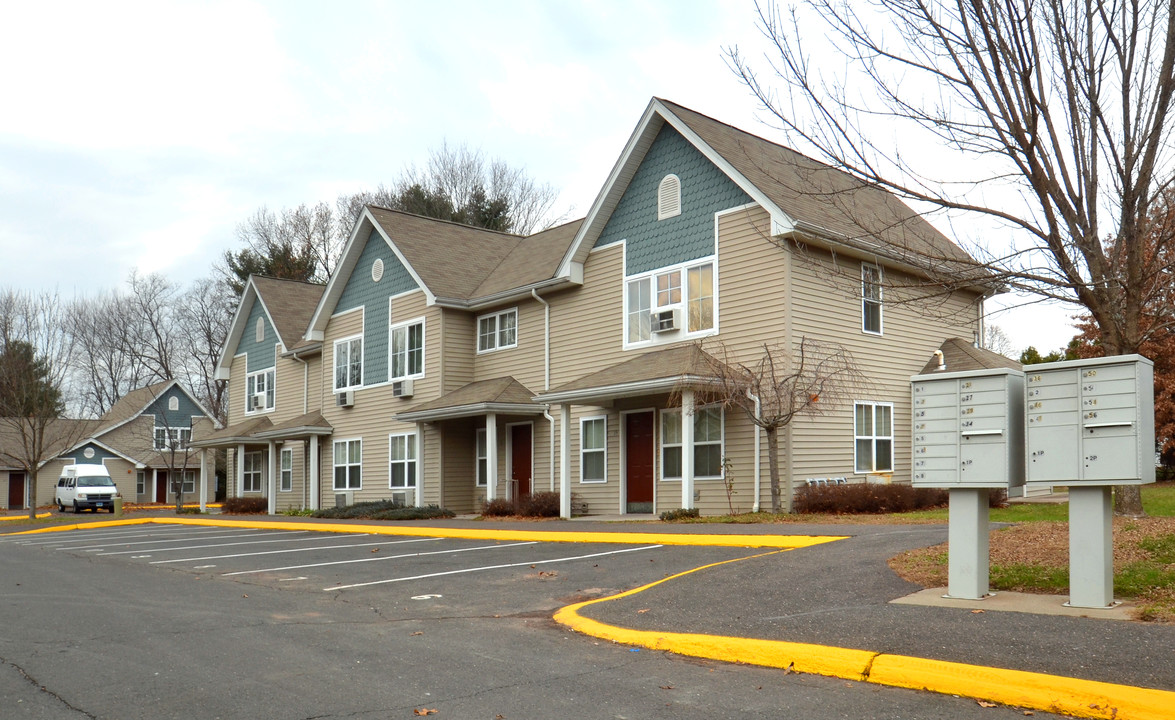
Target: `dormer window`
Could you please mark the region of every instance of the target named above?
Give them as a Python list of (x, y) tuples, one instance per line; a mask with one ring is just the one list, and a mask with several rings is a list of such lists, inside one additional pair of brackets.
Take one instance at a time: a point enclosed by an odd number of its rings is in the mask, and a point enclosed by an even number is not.
[(668, 174), (662, 180), (658, 188), (658, 210), (657, 219), (662, 220), (680, 215), (681, 207), (680, 180), (675, 174)]

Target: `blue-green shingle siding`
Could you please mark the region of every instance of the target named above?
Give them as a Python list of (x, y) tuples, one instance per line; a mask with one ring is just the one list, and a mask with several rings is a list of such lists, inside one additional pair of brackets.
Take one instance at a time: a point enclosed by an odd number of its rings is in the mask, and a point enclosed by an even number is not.
[[(122, 459), (118, 456), (93, 443), (89, 443), (79, 448), (75, 452), (63, 457), (68, 457), (78, 464), (101, 464), (108, 459)], [(85, 452), (87, 448), (92, 449), (94, 453), (93, 457), (87, 458)]]
[[(665, 125), (649, 149), (596, 243), (596, 247), (626, 240), (626, 274), (632, 275), (715, 254), (714, 212), (751, 203), (752, 198), (669, 125)], [(669, 174), (678, 175), (681, 189), (681, 215), (657, 221), (658, 189), (662, 179)]]
[[(363, 379), (365, 386), (386, 382), (388, 378), (389, 336), (389, 298), (415, 289), (419, 286), (405, 267), (377, 231), (372, 231), (350, 277), (341, 294), (335, 312), (340, 313), (364, 306)], [(382, 259), (384, 268), (382, 278), (377, 282), (372, 279), (371, 269), (376, 259)]]
[[(163, 427), (190, 427), (193, 417), (204, 417), (203, 413), (195, 402), (184, 392), (174, 385), (173, 387), (156, 399), (147, 409), (145, 414), (154, 415), (156, 419), (156, 426)], [(168, 410), (170, 400), (174, 395), (178, 400), (178, 409), (174, 411)]]
[[(247, 353), (247, 372), (251, 373), (268, 368), (274, 367), (276, 363), (276, 346), (279, 340), (276, 332), (263, 308), (260, 299), (255, 299), (246, 322), (235, 354)], [(263, 339), (259, 342), (256, 337), (257, 318), (261, 318), (264, 328)]]

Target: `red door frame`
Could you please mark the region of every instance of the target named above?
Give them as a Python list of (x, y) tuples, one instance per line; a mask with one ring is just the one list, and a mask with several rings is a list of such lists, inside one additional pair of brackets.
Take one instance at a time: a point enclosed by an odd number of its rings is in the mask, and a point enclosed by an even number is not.
[[(514, 481), (517, 492), (515, 499), (529, 495), (533, 492), (533, 422), (528, 422), (508, 424), (507, 429), (510, 449), (509, 456), (510, 462), (509, 477)], [(520, 459), (525, 460), (526, 471), (522, 473)], [(525, 438), (525, 442), (517, 442), (523, 434)], [(525, 428), (525, 433), (516, 432), (521, 428)], [(522, 453), (521, 458), (517, 453)]]
[[(624, 412), (622, 416), (624, 429), (624, 461), (625, 513), (630, 503), (643, 502), (652, 503), (655, 499), (655, 471), (656, 443), (655, 438), (656, 414), (653, 409)], [(639, 435), (633, 435), (633, 429), (638, 431), (645, 430)], [(634, 428), (633, 418), (639, 418)], [(647, 437), (647, 445), (640, 445)]]
[(24, 509), (26, 503), (25, 499), (26, 489), (26, 479), (24, 473), (10, 472), (8, 478), (9, 487), (8, 490), (8, 502), (7, 507), (10, 509)]
[(155, 502), (162, 503), (167, 503), (167, 489), (168, 471), (156, 471), (155, 494)]

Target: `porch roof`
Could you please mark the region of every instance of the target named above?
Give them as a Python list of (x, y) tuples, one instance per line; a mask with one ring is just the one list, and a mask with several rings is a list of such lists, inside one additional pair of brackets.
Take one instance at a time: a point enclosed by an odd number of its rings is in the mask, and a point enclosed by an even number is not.
[(227, 447), (244, 443), (256, 442), (255, 433), (272, 427), (272, 421), (267, 417), (252, 418), (230, 426), (204, 434), (197, 437), (195, 431), (189, 445), (196, 448), (217, 447)]
[(557, 404), (608, 401), (619, 398), (671, 392), (676, 388), (711, 384), (714, 380), (713, 367), (718, 361), (695, 344), (690, 344), (646, 353), (585, 376), (533, 398), (536, 402)]
[(506, 414), (539, 415), (546, 411), (546, 406), (532, 401), (534, 394), (510, 375), (492, 379), (470, 383), (439, 398), (394, 415), (396, 420), (408, 422), (425, 422), (483, 415), (491, 412)]
[(312, 436), (325, 436), (333, 434), (333, 427), (326, 421), (321, 412), (315, 411), (285, 421), (266, 429), (257, 430), (253, 434), (253, 438), (268, 440), (279, 440), (301, 438)]

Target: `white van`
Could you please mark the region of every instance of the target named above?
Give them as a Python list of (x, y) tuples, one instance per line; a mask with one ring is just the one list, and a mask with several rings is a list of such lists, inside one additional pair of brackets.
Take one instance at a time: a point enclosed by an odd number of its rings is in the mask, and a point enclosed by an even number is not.
[(65, 466), (55, 491), (55, 501), (60, 512), (64, 512), (67, 507), (72, 507), (74, 514), (85, 508), (96, 510), (106, 507), (112, 514), (115, 510), (114, 498), (121, 496), (106, 467), (99, 464), (77, 464)]

